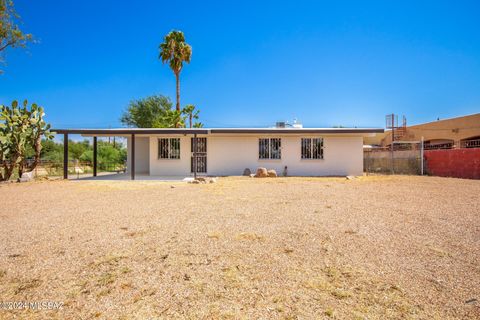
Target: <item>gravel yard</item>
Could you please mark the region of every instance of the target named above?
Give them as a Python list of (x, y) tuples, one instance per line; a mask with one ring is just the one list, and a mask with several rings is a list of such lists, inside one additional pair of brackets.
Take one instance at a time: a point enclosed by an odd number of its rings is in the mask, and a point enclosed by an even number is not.
[(41, 319), (45, 318), (74, 319), (98, 318), (104, 319), (202, 318), (357, 319), (471, 319), (480, 317), (480, 181), (432, 177), (376, 176), (348, 180), (341, 178), (279, 178), (275, 179), (221, 178), (216, 184), (200, 185), (146, 181), (54, 181), (0, 185), (0, 301), (54, 301), (64, 303), (60, 310), (0, 310), (0, 318)]

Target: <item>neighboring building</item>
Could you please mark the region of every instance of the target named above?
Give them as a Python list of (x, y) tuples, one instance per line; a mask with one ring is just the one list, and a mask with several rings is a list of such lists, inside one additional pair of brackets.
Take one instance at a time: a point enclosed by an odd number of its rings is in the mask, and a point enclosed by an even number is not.
[[(276, 170), (280, 176), (286, 170), (290, 176), (318, 176), (363, 175), (363, 146), (365, 137), (371, 137), (384, 131), (383, 129), (337, 128), (294, 128), (255, 128), (195, 129), (179, 128), (174, 129), (152, 128), (142, 129), (138, 128), (118, 129), (57, 129), (52, 131), (63, 133), (68, 142), (68, 134), (81, 134), (85, 136), (122, 136), (127, 138), (128, 154), (127, 169), (134, 179), (134, 173), (155, 176), (190, 176), (194, 169), (193, 158), (194, 144), (196, 140), (196, 171), (201, 174), (218, 176), (231, 175), (241, 175), (246, 167), (254, 172), (258, 166)], [(135, 170), (131, 171), (133, 161)]]
[[(476, 114), (453, 118), (435, 121), (427, 123), (400, 128), (401, 131), (398, 137), (396, 133), (396, 141), (421, 141), (423, 136), (426, 147), (435, 148), (454, 148), (462, 146), (465, 147), (476, 144), (480, 145), (480, 113)], [(390, 146), (392, 139), (392, 132), (389, 130), (381, 134), (371, 137), (365, 138), (365, 144), (370, 145)]]

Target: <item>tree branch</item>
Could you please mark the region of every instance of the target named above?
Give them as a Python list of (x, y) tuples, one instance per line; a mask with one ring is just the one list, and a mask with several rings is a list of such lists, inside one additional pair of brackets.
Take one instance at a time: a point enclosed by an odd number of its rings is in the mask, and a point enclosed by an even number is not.
[(16, 42), (12, 41), (10, 41), (8, 42), (4, 45), (0, 47), (0, 52), (7, 48), (8, 47), (14, 44)]

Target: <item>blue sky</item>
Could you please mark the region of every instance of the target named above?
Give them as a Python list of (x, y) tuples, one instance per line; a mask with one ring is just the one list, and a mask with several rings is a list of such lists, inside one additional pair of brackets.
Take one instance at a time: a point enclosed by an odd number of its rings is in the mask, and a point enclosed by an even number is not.
[(480, 112), (480, 3), (476, 1), (221, 1), (42, 1), (16, 0), (16, 7), (23, 19), (23, 28), (37, 37), (40, 43), (30, 45), (28, 51), (11, 50), (6, 53), (7, 65), (3, 66), (4, 74), (0, 76), (0, 104), (16, 99), (37, 102), (46, 108), (48, 120), (56, 127), (120, 127), (118, 119), (130, 100), (156, 94), (164, 94), (174, 99), (175, 79), (170, 69), (158, 60), (158, 45), (166, 33), (173, 29), (183, 30), (193, 49), (192, 61), (181, 73), (181, 104), (196, 104), (201, 110), (201, 120), (207, 127), (244, 126), (268, 126), (279, 120), (291, 120), (296, 117), (309, 127), (328, 127), (336, 125), (366, 127), (384, 127), (386, 113), (405, 114), (410, 124)]

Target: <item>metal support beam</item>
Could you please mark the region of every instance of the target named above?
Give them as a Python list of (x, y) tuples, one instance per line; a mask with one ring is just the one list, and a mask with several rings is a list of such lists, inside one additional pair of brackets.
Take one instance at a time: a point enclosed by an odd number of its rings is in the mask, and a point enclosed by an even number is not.
[(131, 180), (135, 180), (135, 134), (132, 134), (131, 137), (131, 174)]
[(63, 171), (63, 177), (64, 179), (68, 179), (68, 135), (66, 132), (64, 135), (64, 152)]
[(95, 135), (93, 138), (93, 176), (96, 177), (97, 175), (97, 138)]
[(196, 181), (197, 177), (197, 134), (194, 134), (193, 145), (193, 164), (194, 178)]

